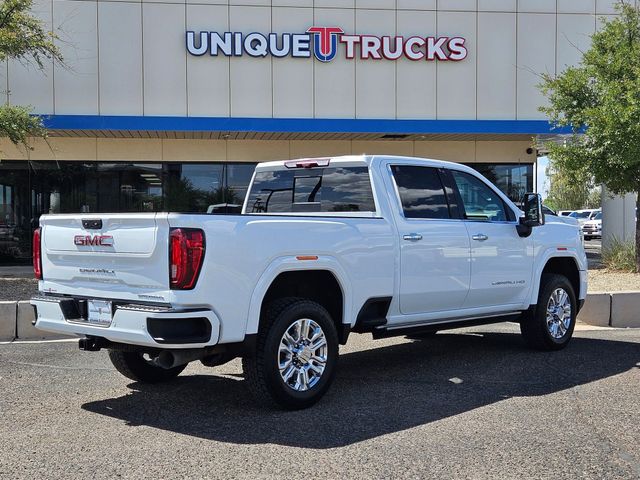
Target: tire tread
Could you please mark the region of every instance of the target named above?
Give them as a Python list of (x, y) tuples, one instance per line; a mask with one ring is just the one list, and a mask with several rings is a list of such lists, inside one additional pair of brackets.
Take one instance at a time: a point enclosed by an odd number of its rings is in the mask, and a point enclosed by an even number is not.
[(547, 291), (562, 283), (564, 288), (570, 291), (573, 303), (572, 307), (573, 323), (575, 325), (576, 308), (575, 293), (571, 284), (565, 275), (548, 273), (542, 275), (538, 299), (535, 309), (526, 313), (520, 323), (521, 333), (526, 343), (533, 349), (545, 351), (558, 350), (564, 348), (568, 343), (573, 332), (573, 325), (568, 339), (562, 343), (553, 342), (548, 335), (546, 324), (546, 320), (541, 318), (541, 309), (546, 310), (546, 305), (541, 305), (542, 299), (547, 297)]
[[(314, 301), (298, 297), (283, 297), (270, 303), (265, 310), (262, 315), (258, 332), (255, 352), (251, 355), (244, 356), (242, 360), (243, 371), (250, 391), (260, 403), (274, 409), (280, 409), (285, 408), (290, 410), (304, 408), (315, 402), (316, 400), (301, 402), (276, 397), (269, 387), (269, 380), (267, 376), (266, 359), (265, 351), (270, 332), (282, 313), (292, 306), (301, 307), (320, 308), (327, 317), (331, 318), (326, 309)], [(324, 331), (328, 341), (332, 337), (331, 341), (338, 345), (337, 333), (335, 328), (331, 331)]]

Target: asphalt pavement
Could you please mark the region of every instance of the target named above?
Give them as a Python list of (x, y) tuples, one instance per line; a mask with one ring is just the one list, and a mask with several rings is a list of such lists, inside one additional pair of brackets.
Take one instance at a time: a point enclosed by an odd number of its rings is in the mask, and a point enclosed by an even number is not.
[(133, 383), (113, 371), (105, 352), (80, 352), (74, 342), (0, 344), (0, 478), (292, 478), (317, 479), (350, 478), (543, 478), (640, 479), (640, 330), (580, 329), (567, 349), (550, 354), (527, 350), (513, 324), (444, 332), (422, 342), (399, 338), (373, 342), (369, 335), (354, 335), (342, 349), (338, 375), (330, 393), (314, 408), (297, 412), (268, 411), (255, 404), (242, 380), (239, 360), (213, 369), (194, 363), (173, 383), (151, 386)]

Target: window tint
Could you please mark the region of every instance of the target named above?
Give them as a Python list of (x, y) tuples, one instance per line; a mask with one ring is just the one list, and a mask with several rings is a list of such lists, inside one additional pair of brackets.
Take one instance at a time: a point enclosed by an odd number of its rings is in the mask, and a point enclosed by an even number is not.
[(248, 200), (247, 213), (329, 212), (347, 212), (351, 211), (366, 212), (375, 212), (375, 206), (367, 167), (340, 167), (308, 170), (304, 169), (258, 172), (256, 176)]
[(504, 203), (497, 193), (482, 181), (474, 176), (460, 171), (452, 170), (452, 174), (462, 198), (463, 207), (466, 218), (470, 220), (491, 221), (508, 221)]
[(406, 166), (391, 166), (400, 197), (405, 218), (450, 219), (449, 208), (443, 186), (437, 171), (434, 167)]

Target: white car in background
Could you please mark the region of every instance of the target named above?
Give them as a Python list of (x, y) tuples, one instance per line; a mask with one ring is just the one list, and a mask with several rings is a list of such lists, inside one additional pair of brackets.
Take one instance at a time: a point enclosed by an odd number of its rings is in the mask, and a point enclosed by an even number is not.
[(558, 216), (566, 217), (571, 215), (574, 212), (571, 210), (558, 210), (557, 213)]
[(575, 218), (581, 226), (586, 222), (594, 218), (596, 214), (601, 211), (597, 209), (585, 209), (581, 210), (577, 210), (568, 215)]
[(583, 235), (585, 240), (590, 240), (593, 238), (602, 238), (602, 212), (598, 211), (592, 219), (587, 221), (582, 225), (582, 229)]

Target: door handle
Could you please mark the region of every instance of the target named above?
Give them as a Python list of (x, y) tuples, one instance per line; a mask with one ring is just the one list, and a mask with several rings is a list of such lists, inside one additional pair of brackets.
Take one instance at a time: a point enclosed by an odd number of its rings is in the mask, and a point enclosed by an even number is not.
[(472, 236), (472, 239), (476, 241), (484, 241), (488, 240), (488, 236), (484, 234), (476, 234)]
[(409, 241), (418, 241), (422, 239), (423, 238), (422, 235), (415, 233), (410, 233), (412, 234), (404, 235), (403, 238), (404, 240)]

